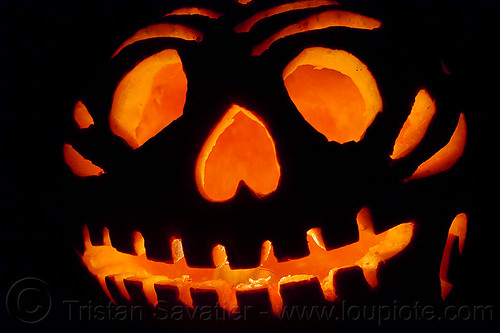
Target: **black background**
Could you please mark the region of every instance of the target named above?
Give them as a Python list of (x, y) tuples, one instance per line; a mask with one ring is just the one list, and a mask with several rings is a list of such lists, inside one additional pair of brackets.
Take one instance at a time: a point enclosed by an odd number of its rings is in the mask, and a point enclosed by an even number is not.
[[(71, 135), (73, 105), (97, 78), (118, 45), (134, 31), (162, 15), (173, 4), (147, 1), (139, 3), (123, 2), (1, 1), (1, 130), (2, 140), (0, 145), (2, 202), (1, 207), (2, 263), (1, 288), (3, 299), (12, 284), (25, 277), (36, 277), (46, 282), (53, 299), (53, 309), (44, 321), (31, 325), (20, 323), (7, 312), (2, 298), (2, 324), (9, 330), (76, 330), (142, 328), (163, 328), (162, 323), (68, 320), (67, 310), (62, 304), (62, 300), (77, 300), (82, 304), (109, 304), (78, 258), (81, 217), (70, 202), (81, 199), (70, 182), (71, 178), (62, 158), (62, 145)], [(495, 305), (497, 300), (498, 260), (496, 241), (497, 221), (497, 130), (497, 6), (492, 2), (440, 2), (397, 3), (370, 3), (370, 11), (387, 13), (398, 22), (407, 23), (403, 30), (422, 32), (423, 44), (431, 45), (427, 51), (441, 58), (452, 74), (454, 91), (468, 119), (469, 139), (466, 153), (456, 175), (463, 176), (462, 186), (455, 183), (450, 190), (459, 194), (470, 216), (469, 232), (463, 257), (459, 264), (455, 288), (448, 300), (449, 304), (482, 305)], [(426, 328), (479, 330), (495, 328), (496, 322), (445, 322), (415, 323)], [(203, 322), (188, 322), (173, 327), (192, 329), (253, 327), (250, 322), (208, 324)], [(345, 328), (378, 328), (370, 323), (314, 323), (316, 328), (340, 327)], [(308, 324), (294, 326), (289, 323), (272, 322), (272, 328), (309, 328)], [(412, 329), (414, 323), (395, 323), (391, 328)], [(419, 290), (416, 279), (408, 282), (409, 289)], [(434, 203), (423, 216), (441, 208)], [(437, 186), (449, 183), (437, 179)], [(383, 197), (371, 203), (383, 202)]]

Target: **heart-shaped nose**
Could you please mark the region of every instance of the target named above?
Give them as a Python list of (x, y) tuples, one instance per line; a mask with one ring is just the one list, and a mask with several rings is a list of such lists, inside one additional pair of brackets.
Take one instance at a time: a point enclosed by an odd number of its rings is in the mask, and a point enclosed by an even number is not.
[(263, 121), (250, 111), (237, 105), (232, 105), (213, 129), (203, 145), (196, 164), (195, 175), (199, 192), (205, 199), (215, 202), (227, 201), (236, 195), (240, 182), (244, 184), (258, 197), (263, 197), (273, 192), (277, 189), (281, 173), (277, 157), (275, 145), (272, 136)]

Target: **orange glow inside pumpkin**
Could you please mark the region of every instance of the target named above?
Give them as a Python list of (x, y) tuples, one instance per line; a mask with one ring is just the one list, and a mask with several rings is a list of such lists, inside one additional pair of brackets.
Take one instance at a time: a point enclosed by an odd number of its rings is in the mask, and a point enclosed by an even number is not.
[(454, 132), (447, 144), (427, 160), (421, 164), (413, 174), (407, 179), (404, 181), (426, 177), (445, 171), (452, 167), (462, 155), (465, 147), (467, 134), (465, 115), (461, 114)]
[(336, 249), (327, 249), (324, 244), (320, 228), (313, 228), (306, 233), (310, 253), (305, 257), (295, 259), (279, 260), (275, 257), (271, 241), (262, 243), (261, 262), (257, 268), (239, 269), (232, 268), (222, 245), (215, 245), (212, 252), (214, 266), (203, 268), (190, 267), (185, 260), (181, 239), (171, 239), (172, 254), (172, 262), (161, 262), (149, 260), (144, 250), (144, 240), (138, 231), (134, 236), (135, 254), (119, 253), (111, 244), (107, 245), (107, 228), (104, 235), (104, 245), (93, 245), (90, 240), (88, 230), (84, 230), (85, 251), (82, 260), (91, 273), (95, 275), (108, 296), (112, 299), (105, 281), (106, 277), (112, 278), (125, 297), (130, 299), (124, 280), (141, 283), (146, 297), (151, 304), (155, 305), (158, 301), (154, 285), (170, 286), (178, 289), (180, 301), (189, 306), (193, 306), (191, 295), (191, 289), (213, 290), (217, 293), (221, 307), (230, 312), (236, 311), (238, 307), (236, 293), (267, 289), (274, 313), (278, 314), (282, 311), (283, 305), (280, 288), (283, 284), (306, 281), (317, 278), (326, 299), (331, 301), (336, 298), (334, 276), (339, 269), (357, 266), (361, 268), (368, 283), (373, 287), (377, 285), (377, 270), (380, 263), (400, 253), (411, 242), (414, 226), (411, 222), (400, 224), (379, 234), (374, 233), (371, 219), (368, 209), (364, 208), (359, 213), (357, 217), (359, 241)]
[(247, 32), (258, 22), (268, 17), (295, 10), (314, 8), (322, 6), (333, 5), (339, 4), (337, 2), (328, 0), (304, 0), (302, 1), (298, 1), (277, 6), (254, 15), (248, 19), (237, 25), (234, 29), (235, 32), (240, 33)]
[(284, 84), (292, 101), (307, 122), (330, 141), (341, 143), (352, 141), (359, 142), (378, 113), (382, 111), (382, 100), (375, 80), (366, 66), (358, 59), (346, 51), (315, 47), (303, 51), (285, 67), (283, 74)]
[(184, 8), (180, 8), (173, 11), (165, 15), (165, 16), (186, 15), (198, 15), (208, 17), (214, 19), (216, 19), (223, 15), (217, 12), (206, 8), (192, 7), (186, 7)]
[(236, 194), (240, 182), (242, 182), (252, 190), (257, 196), (261, 197), (269, 194), (276, 190), (280, 179), (280, 166), (278, 162), (274, 142), (264, 123), (251, 112), (237, 105), (232, 105), (226, 113), (214, 128), (207, 139), (200, 153), (196, 164), (195, 175), (199, 191), (207, 200), (220, 202), (228, 200)]
[(312, 15), (309, 17), (296, 23), (282, 29), (259, 44), (252, 50), (252, 55), (258, 56), (268, 49), (272, 44), (280, 39), (296, 34), (314, 30), (319, 30), (334, 27), (344, 27), (356, 29), (372, 30), (381, 27), (381, 21), (355, 13), (338, 10), (329, 10), (321, 13)]
[(119, 46), (112, 56), (112, 59), (126, 47), (139, 41), (155, 38), (164, 38), (168, 37), (173, 38), (178, 38), (191, 41), (195, 41), (200, 42), (203, 37), (202, 33), (196, 30), (183, 25), (166, 23), (158, 23), (139, 30), (132, 36)]
[(183, 110), (186, 99), (187, 87), (187, 79), (183, 69), (182, 62), (176, 50), (168, 49), (150, 56), (141, 62), (121, 79), (114, 93), (112, 106), (109, 117), (110, 126), (113, 133), (122, 138), (134, 149), (138, 148), (183, 114)]
[(92, 125), (94, 125), (94, 121), (88, 110), (82, 101), (78, 101), (75, 105), (73, 115), (76, 122), (80, 129), (85, 129), (91, 126)]
[(417, 93), (410, 114), (404, 124), (395, 142), (391, 159), (398, 159), (403, 157), (410, 153), (420, 142), (424, 136), (429, 125), (436, 111), (435, 102), (424, 88)]
[(75, 150), (71, 145), (66, 143), (63, 147), (63, 154), (66, 164), (71, 168), (72, 172), (78, 176), (82, 177), (95, 176), (99, 176), (105, 173), (103, 169), (95, 165), (89, 160), (85, 159), (82, 155)]

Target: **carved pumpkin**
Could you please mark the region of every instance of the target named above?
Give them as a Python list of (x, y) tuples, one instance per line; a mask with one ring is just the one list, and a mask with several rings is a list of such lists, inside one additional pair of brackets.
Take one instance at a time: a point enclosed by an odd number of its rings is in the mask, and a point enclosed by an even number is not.
[[(161, 288), (175, 288), (180, 302), (192, 308), (193, 294), (200, 290), (216, 292), (220, 306), (229, 312), (237, 311), (240, 296), (255, 291), (267, 292), (272, 311), (277, 315), (283, 310), (282, 286), (307, 282), (317, 284), (328, 302), (338, 298), (337, 274), (359, 266), (368, 285), (374, 288), (379, 284), (379, 266), (422, 246), (410, 199), (393, 199), (415, 184), (430, 189), (437, 174), (449, 172), (461, 158), (466, 144), (466, 118), (448, 96), (448, 75), (438, 60), (416, 48), (401, 58), (394, 50), (402, 44), (392, 40), (382, 20), (326, 0), (309, 0), (273, 4), (256, 0), (246, 5), (232, 1), (212, 7), (178, 7), (160, 15), (159, 21), (130, 34), (111, 56), (109, 70), (93, 93), (75, 103), (76, 134), (64, 145), (64, 159), (92, 199), (82, 203), (84, 220), (82, 261), (112, 300), (120, 297), (131, 300), (131, 285), (139, 285), (149, 304), (156, 305)], [(454, 239), (458, 236), (460, 252), (464, 245), (468, 217), (461, 211), (455, 211), (435, 229), (450, 231), (431, 250), (441, 264), (433, 279), (439, 283), (445, 299), (452, 287), (447, 275)], [(373, 223), (370, 214), (381, 202), (397, 211), (386, 222)]]

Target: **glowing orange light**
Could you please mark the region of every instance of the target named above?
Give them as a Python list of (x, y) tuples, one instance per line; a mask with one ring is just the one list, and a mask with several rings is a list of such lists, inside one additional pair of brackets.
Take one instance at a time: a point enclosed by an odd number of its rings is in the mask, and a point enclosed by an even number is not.
[(88, 110), (84, 104), (80, 101), (79, 101), (75, 104), (74, 111), (74, 119), (78, 125), (80, 129), (84, 129), (89, 127), (92, 125), (94, 125), (94, 121)]
[(366, 65), (354, 56), (346, 51), (315, 47), (306, 49), (302, 52), (286, 66), (283, 72), (283, 78), (285, 86), (291, 99), (306, 121), (329, 140), (341, 143), (361, 140), (365, 133), (377, 114), (382, 111), (382, 100), (376, 82)]
[(69, 144), (64, 144), (63, 149), (63, 155), (66, 163), (71, 169), (73, 173), (81, 177), (95, 176), (99, 176), (104, 173), (105, 173), (103, 169), (95, 165), (89, 160), (86, 159), (80, 154)]
[(281, 313), (283, 307), (280, 286), (288, 283), (306, 281), (317, 278), (326, 299), (332, 300), (336, 298), (334, 276), (339, 269), (357, 266), (361, 268), (368, 283), (373, 287), (377, 285), (377, 270), (380, 263), (400, 253), (410, 243), (413, 233), (414, 223), (403, 223), (379, 234), (374, 233), (368, 209), (364, 208), (359, 213), (357, 219), (359, 234), (359, 241), (336, 249), (326, 249), (319, 228), (310, 229), (307, 234), (310, 255), (303, 258), (280, 261), (275, 257), (271, 242), (266, 240), (262, 247), (261, 263), (258, 267), (247, 269), (231, 269), (223, 245), (216, 245), (213, 251), (214, 267), (194, 268), (187, 265), (180, 239), (172, 239), (171, 244), (174, 262), (160, 262), (149, 260), (143, 250), (143, 237), (133, 236), (140, 249), (136, 254), (119, 253), (112, 245), (92, 245), (87, 228), (84, 232), (85, 251), (82, 260), (91, 273), (95, 275), (108, 296), (112, 299), (105, 282), (106, 276), (112, 276), (117, 284), (120, 291), (122, 291), (123, 280), (141, 282), (146, 299), (154, 306), (158, 301), (154, 285), (171, 286), (179, 289), (179, 300), (192, 307), (191, 289), (215, 290), (218, 295), (220, 306), (231, 313), (238, 309), (236, 293), (255, 290), (267, 290), (275, 314)]
[(138, 31), (132, 36), (119, 46), (112, 56), (112, 59), (126, 47), (130, 45), (139, 41), (155, 38), (161, 38), (168, 37), (200, 42), (203, 37), (202, 33), (196, 30), (183, 25), (166, 23), (161, 23), (149, 26)]
[(442, 259), (440, 267), (440, 271), (439, 275), (441, 284), (441, 295), (443, 300), (447, 297), (451, 290), (453, 286), (448, 280), (448, 274), (449, 264), (451, 259), (452, 247), (456, 239), (458, 238), (459, 244), (459, 253), (462, 253), (464, 247), (467, 230), (467, 214), (461, 213), (456, 216), (451, 224), (443, 253)]
[(412, 176), (405, 180), (406, 181), (431, 176), (449, 169), (453, 166), (462, 155), (465, 147), (467, 132), (465, 116), (461, 113), (455, 130), (449, 142), (442, 148), (427, 160), (419, 166)]
[(390, 157), (393, 159), (398, 159), (403, 157), (410, 153), (421, 141), (424, 136), (429, 125), (436, 111), (435, 101), (430, 96), (426, 90), (422, 89), (417, 94), (413, 105), (410, 114), (404, 124), (395, 142), (393, 152)]
[(192, 7), (186, 7), (184, 8), (180, 8), (173, 11), (165, 15), (165, 16), (186, 15), (197, 15), (204, 16), (209, 18), (216, 19), (223, 15), (217, 12), (206, 8)]
[(209, 201), (226, 201), (234, 196), (241, 180), (258, 196), (265, 196), (276, 190), (280, 177), (280, 169), (273, 140), (264, 123), (251, 112), (237, 105), (233, 105), (216, 125), (207, 139), (200, 153), (196, 164), (195, 175), (199, 191)]
[(240, 33), (247, 32), (258, 22), (268, 17), (295, 10), (320, 7), (320, 6), (333, 5), (339, 4), (337, 2), (328, 0), (302, 0), (304, 1), (299, 1), (285, 4), (277, 6), (254, 15), (248, 19), (237, 25), (234, 29), (235, 32)]
[(314, 30), (319, 30), (334, 27), (346, 27), (356, 29), (372, 30), (381, 27), (381, 21), (358, 14), (339, 10), (329, 10), (309, 17), (285, 28), (272, 35), (254, 48), (251, 55), (257, 56), (260, 55), (272, 45), (272, 44), (280, 39), (296, 34)]
[(121, 79), (114, 93), (112, 106), (109, 117), (110, 126), (113, 133), (122, 138), (134, 149), (138, 148), (183, 114), (183, 110), (186, 99), (187, 87), (187, 79), (183, 69), (181, 60), (176, 50), (168, 49), (150, 56), (141, 62)]

